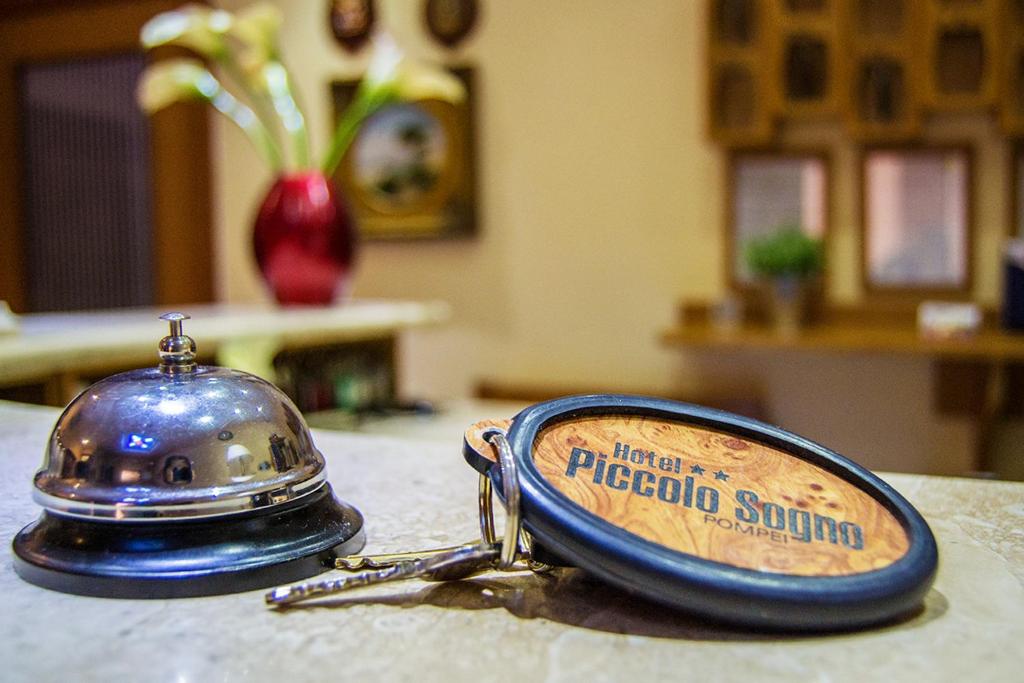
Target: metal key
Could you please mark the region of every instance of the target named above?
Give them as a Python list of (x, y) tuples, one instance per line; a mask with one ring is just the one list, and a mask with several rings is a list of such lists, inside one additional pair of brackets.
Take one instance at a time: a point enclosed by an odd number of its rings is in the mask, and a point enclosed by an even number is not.
[(422, 551), (372, 554), (373, 555), (352, 555), (336, 558), (334, 562), (334, 568), (347, 571), (355, 571), (367, 569), (381, 569), (391, 567), (401, 562), (420, 560), (455, 551), (466, 546), (478, 544), (478, 541), (471, 541), (463, 544)]
[(516, 570), (518, 560), (526, 560), (528, 568), (543, 572), (549, 567), (532, 561), (528, 538), (520, 527), (518, 476), (510, 448), (503, 434), (499, 432), (492, 435), (502, 472), (506, 514), (504, 538), (498, 542), (493, 523), (491, 479), (485, 474), (480, 475), (478, 493), (481, 535), (481, 541), (458, 546), (417, 552), (343, 557), (335, 560), (336, 568), (351, 570), (367, 567), (371, 568), (343, 578), (280, 587), (264, 595), (266, 605), (281, 607), (363, 586), (414, 578), (436, 581), (458, 580), (489, 569)]
[(393, 565), (374, 570), (369, 570), (337, 579), (299, 584), (277, 588), (265, 595), (266, 604), (276, 607), (287, 606), (311, 599), (337, 593), (354, 588), (388, 582), (416, 578), (434, 581), (458, 580), (495, 567), (501, 555), (500, 544), (476, 543), (459, 546), (449, 550), (418, 559), (400, 560)]

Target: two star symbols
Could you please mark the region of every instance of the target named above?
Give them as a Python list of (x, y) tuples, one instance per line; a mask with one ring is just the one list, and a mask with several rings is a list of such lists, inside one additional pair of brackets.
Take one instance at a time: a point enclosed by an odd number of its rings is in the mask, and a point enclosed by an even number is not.
[[(703, 476), (706, 470), (698, 464), (694, 464), (691, 468), (691, 473), (695, 474), (699, 476)], [(716, 480), (727, 481), (730, 475), (721, 470), (719, 470), (713, 474)]]

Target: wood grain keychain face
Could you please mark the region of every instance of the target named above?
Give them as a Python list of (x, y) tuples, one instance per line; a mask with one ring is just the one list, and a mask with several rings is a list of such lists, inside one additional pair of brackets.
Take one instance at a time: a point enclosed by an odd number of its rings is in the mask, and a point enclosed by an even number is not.
[(651, 417), (613, 415), (572, 420), (543, 429), (533, 442), (533, 460), (541, 476), (574, 503), (614, 525), (664, 547), (741, 568), (805, 576), (839, 576), (885, 568), (906, 554), (909, 544), (906, 533), (893, 514), (871, 496), (833, 474), (772, 447), (720, 431)]
[(485, 434), (498, 428), (506, 432), (517, 463), (523, 524), (545, 550), (616, 585), (649, 598), (718, 619), (758, 626), (803, 629), (851, 628), (890, 619), (916, 608), (933, 581), (938, 559), (934, 538), (923, 519), (898, 493), (867, 470), (821, 446), (773, 426), (728, 413), (665, 400), (633, 396), (601, 395), (570, 397), (529, 407), (510, 421), (484, 421), (467, 430), (464, 453), (471, 465), (498, 481), (501, 476)]

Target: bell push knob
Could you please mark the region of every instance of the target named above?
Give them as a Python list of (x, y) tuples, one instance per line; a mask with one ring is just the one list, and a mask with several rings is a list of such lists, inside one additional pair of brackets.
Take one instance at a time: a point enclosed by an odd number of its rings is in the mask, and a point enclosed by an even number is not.
[(175, 312), (171, 312), (160, 316), (160, 319), (168, 321), (170, 328), (170, 334), (162, 339), (159, 344), (158, 349), (161, 360), (160, 370), (167, 374), (176, 375), (195, 372), (196, 367), (195, 358), (196, 346), (194, 340), (183, 333), (182, 322), (191, 318), (186, 314)]

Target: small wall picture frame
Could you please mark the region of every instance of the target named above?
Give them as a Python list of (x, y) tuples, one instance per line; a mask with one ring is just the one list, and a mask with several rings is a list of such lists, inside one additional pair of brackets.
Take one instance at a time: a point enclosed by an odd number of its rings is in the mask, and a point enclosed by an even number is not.
[(425, 0), (423, 7), (424, 22), (430, 35), (447, 48), (454, 48), (470, 34), (478, 21), (479, 9), (477, 0)]
[(861, 165), (863, 244), (862, 273), (865, 289), (869, 292), (919, 295), (923, 296), (969, 294), (972, 278), (972, 153), (968, 144), (920, 147), (871, 147), (864, 150)]
[[(362, 240), (461, 238), (470, 237), (477, 233), (473, 95), (473, 68), (463, 67), (450, 70), (465, 85), (466, 97), (459, 103), (431, 100), (396, 103), (383, 108), (365, 121), (335, 172), (334, 179), (352, 208)], [(335, 122), (351, 101), (359, 81), (336, 81), (331, 85)]]
[(328, 0), (328, 18), (332, 34), (337, 42), (348, 51), (353, 53), (358, 51), (367, 43), (374, 27), (376, 17), (375, 6), (375, 0)]

